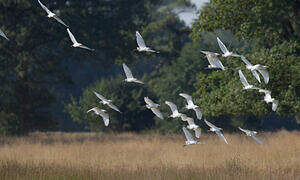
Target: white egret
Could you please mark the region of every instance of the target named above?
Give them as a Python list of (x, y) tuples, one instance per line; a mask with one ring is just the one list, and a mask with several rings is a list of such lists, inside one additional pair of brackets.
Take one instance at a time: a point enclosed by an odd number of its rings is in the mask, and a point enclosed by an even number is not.
[(251, 71), (254, 76), (259, 82), (260, 83), (261, 83), (260, 78), (257, 72), (257, 71), (263, 76), (265, 84), (266, 82), (266, 85), (269, 81), (269, 74), (267, 70), (265, 69), (268, 67), (259, 64), (253, 65), (243, 56), (241, 56), (242, 61), (246, 64), (246, 68)]
[(148, 109), (152, 109), (151, 110), (158, 118), (163, 119), (164, 119), (163, 115), (162, 114), (158, 109), (158, 108), (160, 105), (155, 103), (150, 99), (148, 97), (144, 97), (144, 101), (146, 102), (146, 106)]
[(222, 52), (223, 52), (222, 56), (224, 57), (235, 56), (233, 57), (238, 57), (241, 56), (232, 52), (229, 52), (225, 45), (223, 44), (221, 40), (217, 37), (218, 44)]
[(52, 12), (44, 5), (39, 1), (41, 0), (38, 0), (39, 3), (42, 8), (46, 11), (48, 15), (46, 16), (49, 18), (53, 18), (59, 22), (60, 23), (67, 27), (70, 27), (66, 25), (57, 15)]
[(192, 136), (188, 130), (184, 127), (182, 129), (185, 135), (186, 139), (185, 145), (184, 146), (192, 145), (199, 144), (199, 142), (194, 140), (193, 136)]
[(96, 114), (101, 116), (103, 119), (105, 126), (108, 126), (109, 124), (109, 116), (106, 112), (106, 110), (100, 109), (97, 107), (95, 107), (87, 111), (88, 114), (91, 110), (92, 111)]
[(266, 103), (272, 103), (272, 110), (275, 111), (276, 111), (277, 108), (279, 103), (277, 99), (276, 101), (275, 99), (271, 97), (271, 91), (262, 89), (259, 89), (259, 92), (264, 93), (265, 93), (264, 100)]
[(72, 47), (79, 48), (87, 49), (88, 50), (93, 51), (95, 50), (90, 48), (86, 46), (85, 46), (82, 44), (77, 42), (77, 41), (74, 36), (69, 29), (68, 27), (67, 30), (67, 31), (71, 40), (73, 44)]
[(191, 130), (194, 130), (195, 132), (195, 137), (200, 138), (201, 132), (201, 130), (198, 125), (196, 125), (193, 118), (191, 118), (184, 114), (183, 115), (182, 113), (181, 118), (183, 121), (187, 121), (188, 123), (188, 124), (187, 128)]
[(101, 101), (99, 102), (105, 105), (107, 105), (112, 109), (120, 113), (122, 113), (112, 102), (111, 100), (107, 99), (103, 96), (102, 95), (97, 93), (97, 92), (94, 91), (94, 93)]
[(138, 31), (136, 31), (136, 38), (138, 46), (137, 49), (139, 52), (145, 51), (147, 52), (151, 52), (160, 53), (157, 51), (153, 50), (146, 46), (144, 41), (142, 37)]
[(178, 110), (177, 106), (173, 103), (169, 101), (165, 101), (165, 105), (166, 103), (170, 108), (172, 112), (172, 115), (171, 113), (170, 117), (175, 118), (177, 118), (181, 116), (181, 113), (178, 112)]
[(241, 81), (244, 87), (243, 88), (244, 90), (251, 89), (260, 89), (254, 86), (249, 84), (247, 80), (243, 74), (241, 70), (237, 71), (239, 72), (240, 81)]
[(128, 82), (133, 82), (137, 83), (144, 84), (142, 81), (138, 80), (135, 78), (133, 76), (131, 71), (125, 63), (123, 63), (123, 67), (126, 77), (125, 81)]
[(209, 131), (215, 132), (227, 145), (228, 143), (226, 139), (222, 133), (221, 132), (222, 128), (217, 127), (211, 123), (206, 120), (204, 120), (206, 124), (210, 127), (210, 130)]
[(179, 95), (185, 98), (187, 102), (187, 105), (184, 107), (188, 109), (193, 109), (196, 113), (197, 119), (199, 119), (199, 121), (202, 117), (202, 113), (199, 107), (200, 106), (195, 105), (192, 100), (192, 97), (189, 95), (184, 93), (180, 93)]
[(5, 39), (9, 41), (8, 37), (6, 36), (4, 32), (0, 29), (0, 36), (4, 37)]
[(251, 137), (258, 142), (264, 145), (265, 145), (263, 141), (256, 137), (255, 135), (257, 135), (257, 132), (256, 131), (252, 131), (240, 128), (239, 126), (238, 129), (239, 129), (245, 133), (246, 133), (246, 135)]
[(209, 64), (207, 68), (210, 69), (219, 69), (217, 68), (224, 70), (225, 70), (225, 69), (223, 65), (219, 59), (218, 60), (217, 55), (220, 55), (217, 53), (215, 53), (207, 51), (200, 51), (205, 54), (208, 61), (210, 65)]

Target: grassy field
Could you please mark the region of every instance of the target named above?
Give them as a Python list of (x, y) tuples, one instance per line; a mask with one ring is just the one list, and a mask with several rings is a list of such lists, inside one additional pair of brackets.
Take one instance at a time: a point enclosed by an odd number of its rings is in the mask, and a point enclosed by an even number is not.
[(124, 134), (110, 135), (98, 133), (34, 133), (26, 137), (14, 138), (16, 137), (6, 138), (2, 137), (0, 140), (0, 179), (131, 179), (176, 179), (180, 180), (185, 179), (287, 179), (300, 179), (300, 132), (293, 132), (282, 131), (274, 133), (268, 133), (260, 134), (261, 139), (269, 146), (264, 146), (241, 134), (225, 134), (230, 144), (228, 146), (223, 142), (214, 134), (204, 134), (201, 139), (204, 144), (186, 147), (182, 146), (185, 140), (183, 135), (172, 135), (164, 136), (156, 134), (150, 134), (140, 135), (128, 133)]

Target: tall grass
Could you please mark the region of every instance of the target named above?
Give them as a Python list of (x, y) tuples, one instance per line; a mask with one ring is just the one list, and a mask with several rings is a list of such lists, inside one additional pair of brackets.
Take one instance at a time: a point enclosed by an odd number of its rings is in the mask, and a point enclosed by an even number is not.
[(182, 146), (185, 140), (183, 135), (174, 135), (164, 136), (156, 134), (150, 134), (142, 135), (126, 133), (127, 134), (111, 135), (96, 133), (33, 133), (27, 137), (11, 138), (2, 137), (0, 140), (0, 178), (5, 179), (181, 179), (300, 179), (300, 132), (292, 132), (282, 131), (275, 133), (266, 133), (260, 135), (261, 139), (269, 146), (263, 146), (241, 134), (225, 134), (229, 142), (229, 145), (224, 144), (215, 134), (208, 134), (204, 135), (199, 139), (206, 144), (197, 145), (186, 147)]

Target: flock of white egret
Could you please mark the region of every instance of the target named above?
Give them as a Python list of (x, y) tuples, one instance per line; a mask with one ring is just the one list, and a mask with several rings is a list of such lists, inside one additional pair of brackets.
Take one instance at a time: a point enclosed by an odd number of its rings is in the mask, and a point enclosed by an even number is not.
[[(201, 134), (201, 130), (195, 122), (193, 118), (189, 117), (185, 114), (179, 112), (177, 106), (173, 103), (169, 101), (164, 102), (171, 108), (172, 114), (168, 117), (177, 118), (181, 118), (182, 121), (186, 121), (188, 123), (187, 128), (183, 127), (182, 129), (187, 139), (184, 145), (189, 145), (200, 144), (200, 142), (196, 141), (191, 134), (187, 129), (194, 130), (196, 138), (200, 138)], [(250, 70), (253, 75), (260, 84), (261, 82), (260, 77), (258, 71), (262, 76), (266, 85), (269, 81), (269, 74), (267, 70), (267, 67), (259, 64), (253, 65), (242, 55), (239, 55), (229, 51), (219, 38), (217, 36), (217, 41), (220, 48), (222, 52), (222, 57), (236, 57), (240, 58), (246, 65), (246, 69)], [(271, 97), (271, 91), (259, 88), (249, 84), (247, 80), (241, 70), (238, 71), (240, 80), (243, 85), (243, 90), (249, 90), (253, 89), (265, 94), (264, 99), (265, 103), (272, 103), (272, 110), (276, 111), (278, 105), (278, 101)], [(72, 47), (86, 49), (91, 51), (95, 51), (94, 50), (78, 42), (70, 31), (69, 26), (64, 23), (57, 15), (52, 12), (44, 5), (38, 0), (40, 5), (47, 13), (49, 18), (53, 18), (63, 25), (67, 27), (67, 31), (70, 38), (73, 44)], [(206, 51), (200, 51), (205, 54), (208, 60), (209, 64), (207, 68), (212, 69), (217, 69), (226, 70), (222, 63), (218, 58), (220, 54), (212, 52)], [(200, 107), (194, 104), (191, 96), (185, 93), (180, 93), (179, 96), (185, 98), (187, 103), (185, 107), (187, 109), (195, 111), (197, 119), (200, 120), (202, 119), (202, 113)], [(165, 119), (159, 109), (159, 104), (155, 103), (148, 97), (143, 97), (147, 108), (151, 110), (159, 119)], [(137, 51), (142, 52), (159, 53), (159, 51), (153, 50), (151, 48), (147, 47), (142, 37), (138, 31), (136, 31), (136, 39), (138, 46), (136, 49)], [(125, 73), (126, 77), (125, 81), (135, 83), (144, 84), (145, 83), (134, 77), (131, 71), (127, 65), (123, 62), (123, 69)], [(105, 126), (109, 126), (109, 116), (106, 110), (94, 107), (87, 111), (87, 113), (92, 111), (96, 114), (102, 116)], [(111, 101), (100, 94), (94, 91), (94, 94), (101, 100), (100, 103), (108, 106), (112, 109), (120, 113), (123, 113)], [(211, 123), (204, 119), (204, 122), (210, 127), (210, 131), (214, 132), (227, 144), (229, 143), (221, 132), (222, 128), (217, 127)], [(251, 137), (259, 143), (264, 144), (261, 140), (256, 137), (257, 132), (244, 129), (238, 127), (242, 132), (246, 133), (246, 135)], [(2, 30), (0, 28), (0, 35), (6, 39), (9, 40)]]

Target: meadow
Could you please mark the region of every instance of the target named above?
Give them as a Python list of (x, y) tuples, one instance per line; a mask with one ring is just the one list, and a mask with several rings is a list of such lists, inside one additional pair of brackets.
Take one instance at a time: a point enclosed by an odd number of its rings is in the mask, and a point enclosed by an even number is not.
[(300, 179), (300, 132), (295, 131), (291, 132), (283, 130), (275, 133), (262, 133), (258, 136), (268, 145), (263, 146), (243, 134), (224, 134), (230, 142), (228, 146), (214, 134), (203, 134), (200, 139), (205, 144), (183, 147), (185, 139), (184, 134), (162, 135), (154, 133), (146, 134), (123, 133), (119, 134), (87, 133), (33, 133), (25, 137), (0, 137), (0, 179), (132, 179), (237, 179)]

